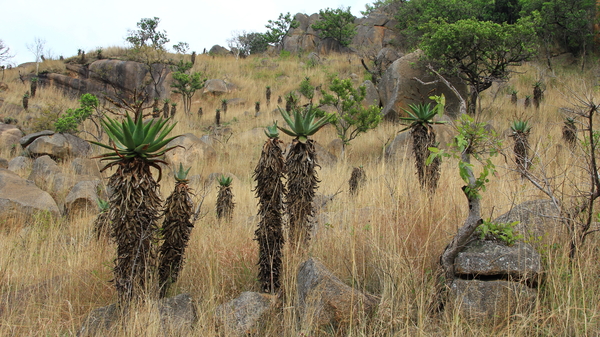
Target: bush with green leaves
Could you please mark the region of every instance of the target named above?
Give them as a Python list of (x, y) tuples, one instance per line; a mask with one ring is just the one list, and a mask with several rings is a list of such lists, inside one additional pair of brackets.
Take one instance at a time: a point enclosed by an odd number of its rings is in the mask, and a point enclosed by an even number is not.
[(344, 151), (346, 146), (359, 135), (377, 127), (381, 121), (381, 108), (376, 105), (375, 102), (366, 102), (371, 104), (366, 107), (362, 105), (366, 97), (366, 86), (360, 86), (355, 89), (351, 79), (346, 79), (342, 80), (335, 76), (332, 80), (328, 88), (329, 92), (322, 90), (323, 97), (320, 101), (320, 105), (329, 105), (335, 107), (335, 112), (329, 113), (321, 113), (326, 116), (328, 121), (334, 126), (339, 137), (343, 143), (342, 151)]
[(82, 95), (79, 100), (80, 104), (80, 107), (76, 109), (69, 109), (57, 119), (54, 125), (56, 132), (67, 133), (76, 133), (81, 123), (91, 116), (99, 104), (98, 98), (92, 94), (87, 93)]
[(191, 109), (192, 98), (197, 90), (203, 88), (207, 80), (201, 72), (190, 72), (193, 66), (193, 62), (186, 62), (182, 60), (174, 67), (172, 75), (173, 81), (171, 85), (173, 92), (182, 95), (185, 113), (189, 113)]
[(283, 48), (283, 40), (291, 28), (292, 29), (299, 27), (299, 22), (293, 18), (289, 12), (285, 15), (282, 13), (280, 14), (277, 20), (268, 20), (268, 24), (265, 26), (268, 30), (264, 35), (265, 41), (270, 44)]
[(346, 47), (351, 43), (352, 39), (356, 34), (356, 27), (354, 23), (355, 18), (350, 11), (350, 7), (346, 8), (342, 7), (335, 9), (328, 8), (324, 10), (320, 10), (319, 13), (320, 19), (310, 27), (319, 32), (319, 36), (321, 39), (330, 38), (336, 41), (342, 46)]
[(500, 241), (507, 245), (507, 246), (511, 246), (519, 240), (523, 239), (523, 235), (519, 234), (514, 228), (519, 222), (517, 221), (509, 223), (495, 223), (490, 221), (492, 220), (488, 219), (483, 221), (483, 223), (476, 228), (475, 234), (482, 240), (489, 240)]

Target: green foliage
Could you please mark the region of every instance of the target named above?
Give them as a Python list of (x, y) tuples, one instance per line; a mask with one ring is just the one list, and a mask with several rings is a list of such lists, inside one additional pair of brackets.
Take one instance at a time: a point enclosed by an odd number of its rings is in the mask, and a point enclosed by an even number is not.
[(266, 51), (269, 45), (268, 41), (265, 34), (254, 32), (248, 32), (242, 31), (229, 40), (229, 45), (233, 52), (237, 52), (239, 56), (244, 57), (249, 56), (247, 55), (262, 53)]
[(402, 109), (410, 116), (399, 118), (409, 125), (405, 130), (412, 127), (417, 124), (425, 125), (438, 124), (443, 124), (446, 122), (440, 121), (434, 122), (433, 119), (436, 115), (442, 115), (443, 111), (443, 107), (445, 103), (445, 99), (442, 98), (444, 97), (442, 94), (440, 101), (444, 100), (443, 101), (444, 103), (439, 103), (432, 108), (431, 104), (427, 103), (409, 104), (410, 110)]
[(173, 49), (174, 49), (176, 53), (182, 54), (186, 54), (189, 49), (190, 48), (188, 43), (184, 42), (178, 42), (177, 44), (173, 45)]
[(264, 129), (265, 135), (269, 138), (278, 138), (279, 136), (278, 128), (277, 126), (277, 122), (276, 120), (272, 126), (267, 126), (265, 131)]
[(522, 12), (530, 15), (539, 17), (539, 23), (537, 26), (537, 34), (547, 43), (556, 41), (560, 46), (577, 55), (585, 51), (593, 42), (594, 31), (591, 23), (595, 22), (596, 0), (530, 0), (523, 2)]
[(100, 209), (101, 213), (106, 212), (108, 212), (110, 205), (109, 201), (106, 201), (100, 198), (98, 198), (97, 201), (97, 203)]
[(494, 223), (489, 219), (484, 221), (480, 226), (478, 226), (475, 233), (478, 235), (481, 240), (497, 240), (501, 241), (508, 246), (511, 246), (519, 240), (523, 239), (523, 235), (521, 235), (513, 228), (520, 222), (516, 221), (511, 223)]
[(175, 180), (178, 182), (187, 182), (187, 176), (191, 168), (190, 166), (186, 171), (184, 168), (182, 163), (180, 163), (179, 169), (176, 171), (174, 173)]
[(174, 72), (172, 74), (173, 81), (171, 84), (171, 88), (173, 88), (173, 92), (182, 95), (184, 102), (184, 109), (186, 113), (189, 113), (191, 108), (191, 100), (196, 91), (204, 87), (207, 78), (204, 78), (202, 72), (189, 72), (193, 66), (193, 63), (181, 60), (174, 68)]
[(277, 20), (268, 20), (268, 24), (265, 26), (268, 30), (264, 35), (265, 41), (269, 44), (282, 47), (284, 38), (290, 29), (298, 28), (299, 22), (293, 18), (289, 12), (286, 14), (280, 13), (280, 14)]
[(57, 119), (54, 125), (56, 132), (63, 132), (74, 133), (78, 131), (79, 125), (92, 115), (93, 111), (98, 107), (99, 102), (97, 97), (91, 94), (87, 93), (81, 96), (79, 101), (80, 103), (80, 107), (76, 109), (69, 109)]
[(377, 127), (382, 120), (381, 109), (376, 105), (370, 105), (365, 108), (362, 104), (366, 96), (366, 86), (361, 86), (357, 89), (353, 87), (352, 79), (347, 79), (341, 80), (335, 76), (329, 86), (330, 93), (322, 90), (323, 99), (319, 100), (321, 105), (331, 105), (336, 108), (336, 112), (332, 113), (324, 113), (329, 122), (335, 126), (337, 133), (344, 145), (348, 145), (350, 141), (354, 139), (361, 134)]
[(299, 91), (301, 94), (312, 102), (313, 96), (314, 98), (315, 86), (310, 85), (310, 79), (309, 77), (305, 77), (305, 79), (301, 81)]
[(350, 13), (350, 7), (345, 8), (341, 7), (337, 9), (326, 8), (328, 9), (319, 11), (320, 19), (314, 24), (311, 27), (315, 30), (319, 31), (319, 37), (323, 39), (326, 38), (332, 38), (343, 46), (347, 46), (351, 43), (352, 39), (356, 33), (356, 28), (354, 24), (355, 17)]
[(289, 128), (289, 129), (277, 126), (277, 128), (289, 136), (297, 138), (302, 143), (306, 143), (308, 137), (314, 134), (329, 122), (329, 117), (323, 117), (315, 121), (316, 118), (319, 111), (311, 105), (308, 105), (303, 112), (297, 108), (293, 109), (294, 117), (293, 121), (291, 117), (284, 109), (278, 108), (281, 114)]
[(522, 20), (515, 24), (499, 24), (492, 22), (484, 22), (470, 19), (449, 23), (441, 21), (430, 22), (427, 35), (420, 46), (429, 60), (434, 61), (444, 74), (460, 76), (471, 87), (470, 112), (474, 112), (478, 94), (491, 86), (494, 80), (507, 80), (510, 73), (507, 67), (518, 65), (522, 62), (531, 58), (535, 54), (534, 44), (535, 40), (530, 37), (534, 35), (534, 22), (530, 20)]
[(218, 179), (219, 185), (225, 187), (227, 187), (231, 185), (232, 181), (232, 177), (224, 176), (226, 175), (221, 175)]
[(104, 144), (99, 142), (89, 141), (94, 144), (111, 151), (96, 157), (109, 161), (105, 169), (121, 162), (137, 158), (152, 164), (161, 160), (155, 159), (176, 147), (164, 148), (169, 142), (179, 136), (166, 138), (177, 123), (169, 125), (167, 123), (169, 119), (163, 120), (163, 118), (152, 119), (144, 124), (141, 113), (137, 117), (135, 122), (127, 112), (125, 119), (120, 123), (114, 119), (106, 117), (102, 120), (102, 125), (112, 144)]
[(362, 15), (366, 17), (367, 16), (377, 9), (394, 3), (404, 3), (404, 1), (402, 0), (376, 0), (371, 4), (367, 3), (366, 5), (365, 3), (365, 10), (360, 12)]
[(133, 31), (129, 31), (126, 41), (133, 45), (134, 48), (138, 48), (148, 46), (157, 50), (164, 50), (166, 45), (170, 40), (167, 38), (166, 31), (158, 31), (157, 27), (160, 22), (160, 18), (155, 17), (153, 18), (142, 18), (137, 24), (138, 30)]
[(529, 124), (527, 120), (516, 120), (512, 122), (510, 127), (513, 132), (517, 133), (527, 133), (531, 130), (531, 126)]
[[(463, 114), (457, 122), (457, 133), (452, 144), (451, 150), (446, 151), (433, 147), (429, 149), (431, 154), (427, 160), (428, 165), (437, 157), (453, 157), (459, 159), (458, 165), (460, 178), (467, 184), (463, 189), (469, 199), (477, 199), (481, 197), (480, 192), (484, 192), (489, 181), (488, 177), (496, 173), (496, 169), (491, 159), (497, 155), (502, 145), (494, 131), (487, 131), (485, 123), (475, 122), (472, 117)], [(469, 178), (474, 166), (470, 162), (470, 157), (473, 157), (482, 164), (481, 172), (471, 182)]]

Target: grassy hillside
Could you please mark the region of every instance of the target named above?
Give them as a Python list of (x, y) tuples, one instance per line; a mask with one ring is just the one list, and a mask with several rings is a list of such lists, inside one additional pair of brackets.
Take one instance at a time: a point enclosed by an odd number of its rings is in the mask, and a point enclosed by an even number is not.
[[(331, 166), (323, 166), (318, 172), (320, 180), (319, 193), (330, 195), (338, 193), (318, 217), (322, 219), (308, 253), (319, 259), (344, 282), (381, 297), (379, 309), (374, 317), (339, 334), (353, 336), (456, 336), (473, 335), (520, 336), (595, 335), (599, 333), (600, 293), (597, 237), (592, 234), (573, 263), (568, 260), (568, 239), (560, 229), (549, 230), (545, 236), (532, 242), (543, 255), (544, 273), (536, 306), (530, 315), (513, 317), (510, 321), (495, 326), (464, 321), (452, 310), (430, 315), (428, 309), (435, 296), (434, 271), (437, 267), (439, 255), (463, 222), (468, 212), (456, 161), (448, 160), (442, 164), (442, 174), (437, 192), (431, 199), (420, 189), (411, 157), (387, 162), (383, 157), (384, 148), (403, 126), (385, 123), (355, 140), (347, 149), (347, 156)], [(314, 84), (326, 83), (327, 75), (337, 73), (344, 79), (355, 73), (358, 85), (366, 77), (357, 56), (328, 56), (322, 65), (308, 66), (304, 57), (251, 57), (239, 60), (199, 55), (195, 67), (209, 77), (227, 79), (239, 89), (222, 97), (195, 96), (190, 116), (185, 116), (179, 103), (174, 134), (193, 133), (200, 137), (213, 129), (215, 109), (220, 107), (221, 99), (243, 98), (246, 106), (231, 106), (221, 120), (233, 131), (231, 136), (217, 137), (213, 144), (218, 156), (213, 162), (196, 162), (189, 174), (201, 176), (192, 182), (195, 203), (203, 199), (202, 216), (195, 224), (182, 273), (170, 294), (189, 292), (196, 299), (199, 309), (198, 336), (218, 335), (213, 320), (214, 308), (236, 297), (243, 291), (259, 291), (257, 276), (258, 247), (253, 237), (256, 226), (257, 201), (254, 197), (252, 175), (265, 138), (262, 131), (250, 132), (282, 118), (274, 111), (278, 97), (296, 89), (302, 79), (308, 76)], [(80, 218), (53, 220), (40, 216), (33, 223), (12, 219), (0, 219), (0, 335), (7, 336), (39, 335), (60, 336), (75, 334), (89, 310), (116, 302), (116, 293), (111, 283), (115, 247), (113, 243), (95, 240), (92, 231), (94, 211)], [(575, 93), (595, 93), (595, 67), (582, 72), (566, 66), (552, 75), (544, 72), (541, 64), (534, 62), (519, 68), (508, 83), (491, 88), (482, 94), (482, 112), (477, 119), (489, 122), (504, 140), (504, 156), (495, 157), (498, 172), (491, 180), (482, 200), (484, 218), (494, 218), (521, 202), (545, 196), (514, 171), (513, 142), (506, 131), (514, 118), (529, 118), (533, 127), (530, 141), (537, 154), (532, 170), (552, 178), (559, 194), (570, 195), (588, 183), (579, 150), (571, 152), (561, 138), (563, 116), (558, 108), (568, 105)], [(4, 81), (10, 88), (0, 94), (4, 100), (0, 117), (14, 117), (25, 130), (40, 129), (56, 113), (79, 105), (53, 88), (39, 88), (36, 98), (30, 101), (31, 112), (8, 113), (11, 104), (20, 105), (22, 96), (29, 88), (19, 80), (17, 69), (7, 70)], [(307, 336), (326, 335), (332, 331), (318, 331), (309, 323), (296, 325), (295, 273), (299, 262), (285, 253), (282, 310), (267, 321), (257, 335)], [(205, 177), (214, 172), (232, 173), (236, 207), (232, 222), (217, 222), (215, 213), (216, 184), (204, 186)], [(160, 328), (156, 314), (149, 310), (133, 318), (129, 329), (116, 334), (130, 336), (159, 336)], [(520, 97), (532, 94), (533, 84), (541, 79), (547, 88), (539, 111), (510, 104), (509, 88), (517, 89)], [(367, 183), (356, 197), (349, 197), (348, 184), (352, 166), (363, 165), (367, 175)], [(323, 147), (336, 138), (335, 129), (327, 126), (314, 137)], [(161, 183), (162, 197), (166, 198), (175, 184), (170, 173)], [(20, 154), (19, 149), (1, 148), (0, 157), (9, 159)], [(265, 86), (273, 87), (271, 105), (267, 108), (264, 96)], [(262, 113), (254, 118), (254, 104), (260, 100)], [(70, 175), (70, 162), (58, 163)], [(195, 113), (201, 105), (205, 112), (201, 119)], [(26, 179), (29, 171), (19, 172)], [(281, 136), (287, 144), (291, 137)]]

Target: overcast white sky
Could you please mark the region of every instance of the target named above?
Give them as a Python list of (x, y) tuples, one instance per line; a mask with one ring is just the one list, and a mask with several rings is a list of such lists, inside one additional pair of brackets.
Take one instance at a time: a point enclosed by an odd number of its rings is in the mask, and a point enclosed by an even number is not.
[(265, 32), (267, 21), (277, 19), (280, 13), (289, 12), (293, 15), (299, 12), (308, 14), (317, 13), (320, 9), (344, 7), (350, 6), (353, 14), (358, 17), (369, 0), (304, 0), (288, 1), (266, 0), (214, 0), (178, 1), (174, 2), (151, 0), (140, 1), (120, 0), (107, 0), (94, 2), (69, 0), (0, 0), (3, 15), (0, 21), (0, 37), (15, 56), (12, 61), (17, 64), (34, 60), (34, 56), (27, 50), (26, 45), (33, 44), (36, 37), (46, 40), (45, 48), (56, 57), (60, 55), (67, 57), (76, 55), (78, 49), (93, 51), (98, 47), (125, 46), (124, 40), (128, 31), (137, 29), (136, 24), (141, 18), (157, 17), (161, 19), (158, 29), (166, 31), (170, 40), (169, 47), (180, 41), (189, 43), (191, 49), (199, 53), (217, 44), (227, 47), (227, 39), (232, 38), (232, 31)]

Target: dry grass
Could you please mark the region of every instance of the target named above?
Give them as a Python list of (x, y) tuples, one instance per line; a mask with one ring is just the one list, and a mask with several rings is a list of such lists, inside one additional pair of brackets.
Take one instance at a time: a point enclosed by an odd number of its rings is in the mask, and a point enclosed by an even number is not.
[[(599, 240), (591, 236), (575, 262), (569, 262), (567, 239), (551, 233), (534, 243), (542, 253), (545, 271), (536, 306), (530, 315), (512, 317), (510, 321), (494, 326), (464, 321), (454, 310), (432, 315), (428, 309), (435, 293), (435, 272), (439, 255), (467, 214), (466, 201), (460, 189), (462, 184), (453, 160), (443, 163), (440, 185), (435, 196), (429, 198), (420, 190), (410, 158), (396, 162), (382, 160), (383, 149), (401, 128), (397, 125), (385, 124), (352, 142), (346, 156), (335, 165), (320, 169), (320, 194), (332, 194), (342, 190), (319, 216), (320, 222), (308, 253), (320, 260), (343, 281), (381, 297), (381, 303), (374, 317), (362, 321), (337, 334), (352, 336), (451, 336), (478, 335), (509, 336), (582, 336), (600, 334), (599, 267), (597, 263)], [(203, 106), (204, 118), (178, 113), (175, 133), (208, 134), (221, 99), (243, 98), (246, 105), (232, 106), (222, 119), (233, 135), (214, 142), (218, 155), (216, 161), (195, 163), (189, 175), (200, 175), (200, 183), (212, 172), (229, 172), (235, 175), (233, 190), (236, 208), (231, 222), (218, 222), (215, 215), (216, 183), (206, 187), (192, 179), (196, 203), (205, 195), (202, 211), (205, 215), (195, 224), (182, 273), (170, 293), (190, 292), (198, 303), (200, 319), (194, 334), (200, 336), (218, 335), (212, 316), (217, 306), (236, 297), (243, 291), (257, 291), (260, 285), (257, 280), (258, 247), (252, 236), (256, 227), (257, 201), (254, 197), (251, 173), (257, 162), (264, 139), (261, 132), (248, 132), (282, 119), (273, 111), (279, 96), (296, 89), (302, 79), (308, 75), (315, 84), (325, 83), (328, 74), (338, 73), (344, 78), (355, 72), (362, 81), (364, 72), (357, 58), (330, 56), (322, 65), (311, 68), (303, 64), (306, 58), (252, 57), (242, 60), (199, 55), (194, 69), (205, 71), (209, 78), (223, 78), (235, 84), (238, 90), (221, 97), (195, 96), (191, 112)], [(96, 242), (92, 232), (93, 213), (73, 220), (55, 220), (40, 216), (30, 223), (19, 223), (19, 219), (0, 219), (0, 336), (59, 336), (75, 334), (89, 310), (116, 302), (116, 293), (110, 282), (115, 249), (113, 242)], [(505, 139), (506, 157), (496, 157), (499, 173), (492, 178), (483, 197), (483, 216), (495, 218), (519, 202), (544, 197), (513, 170), (512, 140), (504, 133), (515, 116), (532, 118), (531, 144), (540, 155), (532, 170), (545, 166), (548, 176), (558, 176), (565, 192), (574, 190), (571, 182), (585, 183), (577, 157), (560, 145), (562, 118), (557, 108), (569, 102), (568, 89), (580, 92), (595, 79), (571, 69), (561, 69), (556, 77), (541, 74), (541, 66), (532, 64), (522, 67), (506, 86), (491, 89), (483, 95), (481, 120), (489, 121)], [(319, 331), (309, 322), (299, 322), (295, 310), (295, 273), (300, 261), (285, 253), (282, 310), (265, 321), (256, 335), (305, 336), (334, 334), (329, 330)], [(0, 117), (16, 117), (30, 131), (46, 111), (63, 111), (78, 104), (51, 88), (39, 88), (30, 113), (6, 114), (8, 105), (19, 105), (23, 93), (28, 90), (14, 69), (5, 74), (9, 90), (0, 94), (4, 101)], [(532, 92), (533, 83), (542, 78), (546, 85), (545, 99), (539, 111), (521, 109), (510, 104), (507, 86), (515, 87), (521, 97)], [(114, 335), (137, 336), (161, 336), (153, 310), (140, 311), (127, 331), (117, 331)], [(347, 184), (352, 166), (365, 167), (367, 181), (356, 197), (349, 197)], [(327, 127), (314, 138), (325, 146), (335, 138), (335, 129)], [(174, 186), (173, 177), (162, 181), (162, 194), (165, 198)], [(273, 89), (271, 104), (267, 109), (264, 94), (267, 84)], [(11, 158), (16, 154), (10, 149), (0, 149), (0, 157)], [(261, 101), (262, 114), (254, 118), (255, 101)], [(66, 174), (70, 174), (69, 163), (61, 163)], [(29, 171), (19, 173), (27, 178)]]

